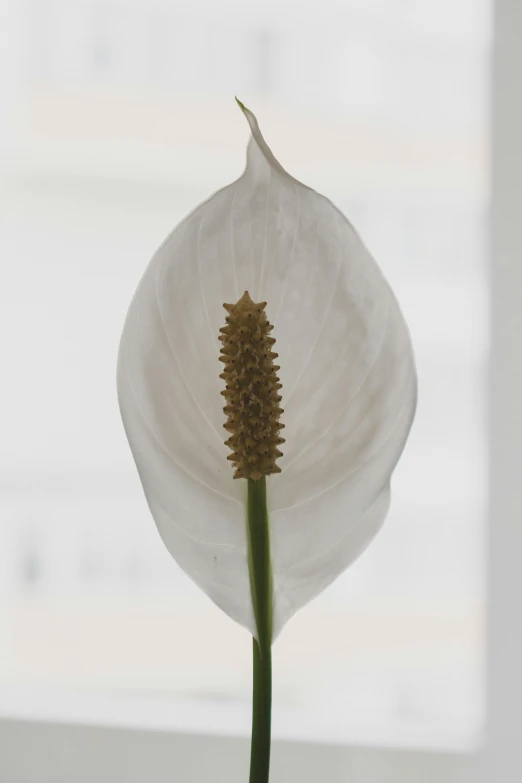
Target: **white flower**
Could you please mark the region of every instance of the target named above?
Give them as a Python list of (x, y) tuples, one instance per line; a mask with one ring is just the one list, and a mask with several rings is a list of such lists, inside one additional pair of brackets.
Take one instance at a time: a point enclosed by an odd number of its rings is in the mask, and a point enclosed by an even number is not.
[(224, 322), (223, 302), (236, 302), (247, 289), (255, 302), (265, 301), (279, 357), (285, 443), (279, 465), (282, 472), (267, 479), (274, 594), (274, 638), (294, 612), (320, 593), (361, 553), (380, 528), (389, 508), (391, 475), (404, 446), (413, 419), (416, 400), (416, 373), (408, 330), (392, 291), (353, 227), (331, 202), (287, 174), (266, 145), (253, 114), (242, 106), (252, 132), (244, 175), (200, 206), (173, 231), (153, 257), (131, 303), (121, 341), (118, 365), (118, 394), (123, 421), (150, 509), (165, 545), (182, 568), (229, 616), (256, 634), (249, 584), (246, 529), (246, 480), (234, 480), (225, 442), (219, 335)]

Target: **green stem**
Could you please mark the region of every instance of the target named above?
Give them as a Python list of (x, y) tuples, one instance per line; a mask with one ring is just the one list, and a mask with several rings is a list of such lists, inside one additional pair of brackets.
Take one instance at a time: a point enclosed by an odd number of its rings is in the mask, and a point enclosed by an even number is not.
[(258, 638), (253, 640), (253, 704), (250, 783), (268, 783), (269, 777), (271, 733), (271, 679), (272, 607), (272, 577), (270, 561), (270, 544), (269, 525), (266, 498), (266, 482), (264, 477), (257, 481), (248, 478), (247, 526), (248, 540), (250, 584)]

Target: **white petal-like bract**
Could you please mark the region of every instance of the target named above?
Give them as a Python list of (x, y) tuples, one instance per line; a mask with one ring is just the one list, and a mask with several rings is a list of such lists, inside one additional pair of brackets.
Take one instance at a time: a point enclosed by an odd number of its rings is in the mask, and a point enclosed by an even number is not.
[(146, 269), (129, 309), (121, 341), (118, 363), (118, 394), (123, 421), (150, 509), (166, 547), (186, 573), (230, 616), (255, 634), (247, 561), (246, 512), (246, 480), (233, 480), (225, 439), (219, 335), (226, 314), (222, 303), (237, 301), (247, 289), (255, 302), (266, 301), (279, 356), (285, 442), (278, 475), (267, 478), (274, 588), (274, 637), (294, 612), (323, 590), (361, 553), (379, 529), (388, 511), (390, 477), (404, 446), (415, 413), (416, 375), (409, 333), (396, 300), (383, 275), (352, 226), (330, 201), (286, 174), (265, 143), (253, 114), (244, 109), (252, 131), (244, 175), (193, 211), (167, 238)]

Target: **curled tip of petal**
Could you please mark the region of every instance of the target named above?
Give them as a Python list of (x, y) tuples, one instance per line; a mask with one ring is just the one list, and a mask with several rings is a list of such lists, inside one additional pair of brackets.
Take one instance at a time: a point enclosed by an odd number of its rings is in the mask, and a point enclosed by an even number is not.
[(281, 165), (266, 142), (262, 134), (256, 117), (253, 112), (244, 105), (236, 96), (235, 99), (241, 109), (249, 124), (252, 135), (252, 139), (248, 148), (248, 158), (249, 164), (252, 168), (255, 176), (260, 174), (257, 160), (264, 161), (264, 166), (268, 165), (268, 169), (276, 172), (285, 179), (301, 186), (306, 187), (300, 182), (291, 176)]

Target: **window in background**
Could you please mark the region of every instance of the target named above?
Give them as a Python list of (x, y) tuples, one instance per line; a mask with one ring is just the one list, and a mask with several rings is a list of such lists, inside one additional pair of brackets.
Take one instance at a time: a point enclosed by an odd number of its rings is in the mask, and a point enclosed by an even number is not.
[(291, 174), (329, 196), (354, 222), (397, 292), (413, 334), (420, 377), (420, 404), (412, 436), (395, 477), (392, 511), (386, 525), (364, 557), (290, 624), (275, 647), (275, 736), (451, 745), (474, 742), (482, 721), (482, 530), (485, 497), (484, 366), (487, 343), (485, 236), (487, 204), (486, 105), (489, 28), (487, 0), (308, 2), (296, 17), (288, 0), (253, 11), (230, 0), (216, 14), (211, 2), (97, 2), (93, 0), (0, 0), (5, 19), (0, 82), (4, 119), (0, 133), (0, 242), (3, 379), (0, 518), (0, 701), (7, 712), (57, 715), (247, 733), (250, 720), (250, 640), (193, 586), (165, 552), (147, 509), (120, 422), (115, 389), (116, 352), (126, 309), (147, 260), (174, 225), (202, 199), (240, 175), (248, 132), (232, 98), (236, 93), (257, 112), (268, 141)]

